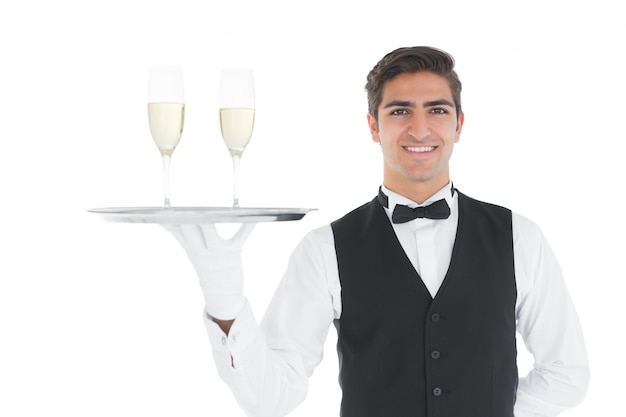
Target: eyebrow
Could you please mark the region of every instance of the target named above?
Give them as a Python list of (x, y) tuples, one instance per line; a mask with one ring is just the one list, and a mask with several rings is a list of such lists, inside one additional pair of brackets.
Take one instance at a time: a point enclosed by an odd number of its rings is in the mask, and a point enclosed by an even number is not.
[[(415, 102), (398, 100), (394, 100), (384, 105), (386, 106), (382, 108), (399, 107), (404, 107), (415, 108), (416, 106)], [(447, 100), (443, 99), (434, 100), (425, 102), (423, 107), (448, 106), (453, 108), (455, 107), (453, 103)]]

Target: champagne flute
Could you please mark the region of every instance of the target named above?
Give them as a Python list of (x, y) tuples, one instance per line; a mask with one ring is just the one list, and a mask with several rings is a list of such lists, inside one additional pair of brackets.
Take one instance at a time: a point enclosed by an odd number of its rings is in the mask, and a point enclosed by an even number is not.
[(219, 94), (220, 128), (223, 139), (231, 155), (233, 163), (233, 207), (239, 207), (239, 179), (240, 159), (251, 137), (254, 125), (255, 111), (255, 97), (253, 75), (251, 69), (224, 69), (221, 74)]
[(148, 113), (151, 135), (162, 156), (164, 177), (164, 198), (163, 209), (171, 208), (170, 199), (170, 189), (169, 182), (170, 160), (175, 148), (180, 140), (183, 131), (185, 102), (184, 97), (182, 70), (178, 67), (152, 67), (150, 71), (148, 93)]

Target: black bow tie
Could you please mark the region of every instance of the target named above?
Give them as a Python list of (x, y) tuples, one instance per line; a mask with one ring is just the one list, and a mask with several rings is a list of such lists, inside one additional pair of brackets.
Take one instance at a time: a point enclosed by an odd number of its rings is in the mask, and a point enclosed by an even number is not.
[[(411, 208), (405, 205), (396, 205), (393, 212), (392, 217), (393, 223), (404, 223), (418, 218), (439, 219), (447, 219), (450, 215), (450, 209), (445, 199), (441, 199), (427, 206)], [(388, 198), (380, 188), (378, 198), (380, 202), (384, 207), (388, 207)]]

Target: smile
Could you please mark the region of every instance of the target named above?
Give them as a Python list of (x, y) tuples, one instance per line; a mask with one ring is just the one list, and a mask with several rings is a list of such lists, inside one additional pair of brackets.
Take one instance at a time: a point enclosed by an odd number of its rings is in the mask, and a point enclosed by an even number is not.
[(405, 149), (411, 152), (429, 152), (434, 150), (436, 148), (433, 146), (424, 146), (420, 147), (405, 147)]

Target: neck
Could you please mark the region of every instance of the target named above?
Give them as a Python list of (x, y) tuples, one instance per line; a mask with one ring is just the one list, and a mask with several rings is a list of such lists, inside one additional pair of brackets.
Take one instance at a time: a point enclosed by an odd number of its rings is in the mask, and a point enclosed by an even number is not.
[(428, 199), (444, 187), (451, 181), (448, 177), (447, 179), (438, 181), (437, 182), (433, 181), (415, 182), (407, 184), (396, 184), (390, 183), (385, 180), (384, 184), (386, 188), (411, 200), (419, 204), (423, 204)]

